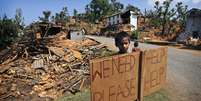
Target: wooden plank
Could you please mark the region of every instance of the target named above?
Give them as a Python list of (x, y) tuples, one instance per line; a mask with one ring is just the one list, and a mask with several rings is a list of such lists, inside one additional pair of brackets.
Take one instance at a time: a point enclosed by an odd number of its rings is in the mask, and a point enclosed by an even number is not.
[(161, 48), (147, 50), (143, 52), (142, 53), (142, 66), (140, 68), (141, 71), (140, 76), (140, 81), (138, 82), (142, 83), (140, 85), (140, 96), (141, 101), (142, 101), (143, 97), (152, 93), (160, 89), (164, 86), (166, 81), (167, 63), (167, 47), (159, 47)]
[(131, 53), (122, 55), (118, 55), (110, 57), (105, 58), (97, 59), (90, 61), (90, 69), (91, 87), (91, 101), (133, 101), (137, 99), (138, 85), (138, 73), (139, 61), (139, 57), (140, 53), (138, 52), (134, 52), (136, 53)]

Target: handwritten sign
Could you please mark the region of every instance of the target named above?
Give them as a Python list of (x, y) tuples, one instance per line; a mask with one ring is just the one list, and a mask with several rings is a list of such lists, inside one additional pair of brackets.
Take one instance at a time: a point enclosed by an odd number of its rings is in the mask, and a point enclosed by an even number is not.
[(140, 53), (135, 52), (137, 53), (133, 53), (127, 54), (114, 56), (106, 58), (98, 59), (90, 61), (90, 67), (91, 87), (91, 101), (135, 101), (133, 100), (137, 99), (138, 85), (138, 73), (139, 61), (139, 57)]
[(148, 95), (158, 90), (162, 87), (164, 86), (166, 79), (167, 61), (167, 47), (160, 47), (162, 48), (152, 49), (148, 50), (143, 52), (142, 57), (141, 78), (141, 97)]

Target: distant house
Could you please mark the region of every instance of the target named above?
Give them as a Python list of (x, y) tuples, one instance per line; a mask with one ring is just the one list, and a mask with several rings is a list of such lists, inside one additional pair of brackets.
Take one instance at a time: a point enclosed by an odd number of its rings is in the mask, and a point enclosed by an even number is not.
[(106, 17), (106, 26), (109, 26), (122, 23), (121, 14), (119, 13), (115, 13), (117, 14), (114, 14), (110, 16)]
[(138, 15), (132, 11), (130, 10), (126, 10), (118, 13), (116, 13), (110, 16), (107, 16), (105, 19), (105, 27), (109, 27), (114, 26), (112, 27), (124, 24), (126, 24), (130, 26), (129, 29), (129, 31), (132, 31), (137, 30), (137, 21)]
[(192, 37), (197, 38), (201, 38), (201, 10), (199, 9), (194, 9), (196, 8), (192, 9), (189, 11), (188, 11), (187, 15), (187, 19), (186, 23), (185, 32), (191, 33)]
[(188, 37), (197, 38), (201, 39), (201, 10), (199, 9), (194, 8), (192, 9), (187, 12), (187, 16), (185, 17), (187, 17), (185, 29), (184, 33), (180, 34), (180, 35), (177, 40), (178, 41), (182, 41), (188, 38)]

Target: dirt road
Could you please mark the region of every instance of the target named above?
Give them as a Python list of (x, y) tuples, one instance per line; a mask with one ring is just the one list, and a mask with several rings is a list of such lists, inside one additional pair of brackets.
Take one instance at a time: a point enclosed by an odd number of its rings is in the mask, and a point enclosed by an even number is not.
[[(201, 99), (201, 51), (195, 51), (191, 50), (179, 49), (173, 47), (169, 47), (168, 50), (168, 57), (167, 82), (168, 80), (167, 85), (165, 88), (165, 90), (167, 90), (171, 97), (170, 99), (173, 101), (200, 101)], [(92, 38), (100, 42), (105, 44), (107, 46), (112, 50), (117, 50), (117, 49), (114, 45), (114, 40), (113, 38), (109, 38), (93, 36), (86, 36)], [(159, 47), (159, 46), (141, 43), (139, 45), (141, 49), (150, 48)]]

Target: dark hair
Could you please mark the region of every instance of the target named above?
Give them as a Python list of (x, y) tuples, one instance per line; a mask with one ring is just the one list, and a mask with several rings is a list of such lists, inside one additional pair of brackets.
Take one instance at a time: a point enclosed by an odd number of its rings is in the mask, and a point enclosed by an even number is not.
[(138, 47), (139, 44), (136, 40), (134, 43), (134, 47)]
[(117, 33), (115, 37), (115, 45), (118, 46), (122, 44), (122, 39), (126, 37), (128, 37), (129, 41), (130, 44), (130, 37), (128, 33), (123, 31), (118, 33)]

